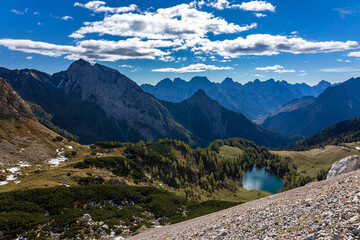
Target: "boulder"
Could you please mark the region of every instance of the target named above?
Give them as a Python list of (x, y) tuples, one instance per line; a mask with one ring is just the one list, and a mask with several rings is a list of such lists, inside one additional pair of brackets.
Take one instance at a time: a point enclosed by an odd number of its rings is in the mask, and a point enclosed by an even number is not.
[(347, 157), (336, 162), (332, 164), (332, 166), (330, 170), (327, 175), (326, 179), (328, 179), (344, 173), (345, 173), (359, 169), (360, 169), (360, 156), (356, 155), (352, 155), (352, 156)]
[(89, 223), (92, 219), (91, 215), (89, 214), (84, 214), (81, 220), (81, 223), (84, 225), (90, 224)]

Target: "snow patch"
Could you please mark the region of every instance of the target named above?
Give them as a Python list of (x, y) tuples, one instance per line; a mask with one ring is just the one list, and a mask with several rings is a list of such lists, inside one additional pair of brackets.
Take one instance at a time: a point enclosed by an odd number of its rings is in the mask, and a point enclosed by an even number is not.
[(31, 165), (29, 163), (20, 161), (19, 163), (19, 167), (30, 167)]
[(13, 176), (15, 175), (8, 175), (7, 174), (6, 181), (15, 181), (16, 179), (17, 178)]
[(56, 150), (58, 157), (50, 160), (49, 159), (48, 164), (52, 165), (54, 167), (58, 166), (63, 162), (67, 161), (69, 159), (67, 158), (63, 155), (64, 151), (63, 147), (62, 150), (58, 149), (56, 149)]
[(15, 173), (19, 171), (21, 169), (17, 167), (13, 167), (6, 170), (10, 171), (11, 173)]

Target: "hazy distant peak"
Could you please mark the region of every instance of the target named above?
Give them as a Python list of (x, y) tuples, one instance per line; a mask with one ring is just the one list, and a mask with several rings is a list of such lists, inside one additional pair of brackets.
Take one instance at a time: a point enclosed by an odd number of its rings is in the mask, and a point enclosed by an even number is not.
[(205, 76), (197, 76), (193, 77), (190, 81), (192, 83), (196, 83), (207, 84), (211, 83), (209, 79)]

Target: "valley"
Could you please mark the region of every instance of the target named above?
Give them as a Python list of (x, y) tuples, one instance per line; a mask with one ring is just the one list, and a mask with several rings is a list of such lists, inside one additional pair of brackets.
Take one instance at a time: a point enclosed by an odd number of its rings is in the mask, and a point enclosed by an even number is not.
[(360, 6), (357, 0), (312, 1), (237, 0), (145, 1), (84, 0), (70, 1), (15, 0), (0, 3), (0, 240), (216, 240), (360, 240), (360, 42), (359, 38)]
[[(187, 220), (237, 205), (242, 204), (305, 185), (310, 182), (323, 180), (332, 164), (345, 157), (356, 154), (359, 121), (355, 118), (329, 127), (307, 138), (289, 137), (262, 127), (247, 119), (245, 115), (227, 109), (211, 98), (201, 89), (188, 99), (177, 103), (157, 100), (144, 92), (128, 79), (117, 71), (80, 60), (69, 66), (69, 73), (61, 72), (52, 76), (32, 70), (6, 71), (6, 81), (0, 79), (0, 95), (2, 99), (0, 109), (0, 148), (0, 199), (4, 204), (1, 209), (0, 220), (4, 219), (7, 223), (0, 226), (0, 237), (12, 238), (16, 236), (45, 239), (52, 235), (61, 238), (85, 237), (89, 238), (128, 237), (155, 228)], [(131, 122), (132, 127), (145, 135), (137, 135), (128, 128), (127, 133), (140, 138), (113, 138), (120, 141), (93, 141), (112, 138), (100, 129), (113, 126), (104, 123), (108, 121), (118, 121), (126, 107), (135, 114), (120, 121), (135, 121), (137, 115), (157, 109), (153, 119), (146, 122), (174, 130), (165, 130), (165, 135), (158, 135), (150, 125), (139, 128)], [(118, 88), (120, 83), (130, 84), (138, 93), (151, 102), (137, 105), (121, 104), (114, 114), (105, 109), (120, 98), (100, 95), (99, 90), (107, 85)], [(289, 112), (315, 102), (315, 97), (304, 97), (280, 106), (274, 111), (275, 116)], [(93, 90), (86, 86), (78, 88), (89, 70), (101, 86)], [(67, 117), (58, 113), (61, 108), (68, 113), (74, 124), (69, 125), (61, 120)], [(41, 96), (27, 90), (28, 84), (38, 86), (38, 91), (46, 89)], [(87, 109), (79, 120), (71, 113), (83, 108)], [(26, 98), (27, 103), (11, 88), (10, 83)], [(98, 119), (100, 112), (107, 113), (105, 122)], [(88, 132), (86, 128), (95, 123), (97, 127)], [(99, 77), (104, 74), (110, 75), (105, 80)], [(66, 201), (53, 200), (69, 196)], [(90, 118), (78, 125), (83, 117)], [(48, 91), (55, 96), (50, 101)], [(116, 125), (116, 129), (122, 132), (120, 125)], [(147, 106), (149, 110), (144, 110), (141, 106)]]

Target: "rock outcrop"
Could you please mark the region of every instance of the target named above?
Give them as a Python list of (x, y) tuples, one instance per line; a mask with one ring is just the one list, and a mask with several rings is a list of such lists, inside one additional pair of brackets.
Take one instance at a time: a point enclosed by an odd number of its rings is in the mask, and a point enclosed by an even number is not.
[(35, 117), (32, 112), (30, 107), (26, 103), (12, 88), (7, 82), (0, 78), (0, 119), (15, 119), (17, 120), (22, 117), (23, 118), (28, 118), (36, 121)]
[(352, 155), (338, 161), (332, 164), (332, 166), (326, 177), (328, 179), (344, 173), (350, 172), (355, 170), (360, 169), (360, 156), (356, 155)]

